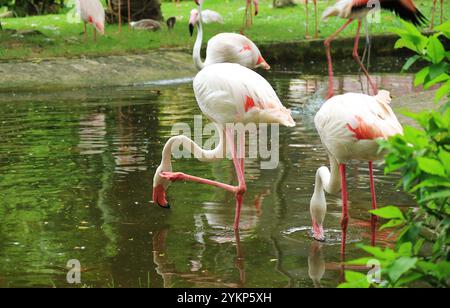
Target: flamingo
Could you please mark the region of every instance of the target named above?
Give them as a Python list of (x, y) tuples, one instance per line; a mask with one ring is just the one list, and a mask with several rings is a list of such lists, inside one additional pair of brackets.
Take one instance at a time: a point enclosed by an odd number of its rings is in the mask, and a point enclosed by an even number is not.
[[(215, 23), (224, 24), (224, 20), (222, 16), (217, 12), (212, 10), (206, 9), (208, 10), (202, 10), (201, 15), (202, 13), (202, 23), (208, 24), (213, 23)], [(190, 15), (189, 25), (192, 30), (194, 25), (198, 25), (199, 21), (199, 11), (196, 9), (192, 9)]]
[[(378, 92), (377, 87), (370, 77), (366, 68), (360, 59), (358, 52), (358, 47), (360, 36), (362, 21), (372, 9), (373, 1), (369, 0), (338, 0), (338, 2), (325, 10), (321, 18), (325, 20), (329, 17), (336, 16), (347, 19), (346, 23), (328, 38), (324, 42), (328, 62), (329, 82), (328, 99), (334, 95), (333, 80), (333, 71), (330, 46), (332, 40), (333, 40), (350, 24), (355, 20), (358, 20), (358, 25), (354, 43), (353, 56), (356, 61), (367, 78), (370, 86), (375, 94)], [(401, 18), (412, 23), (417, 26), (423, 24), (426, 20), (425, 16), (418, 10), (412, 0), (400, 0), (396, 1), (390, 0), (377, 0), (381, 9), (389, 10), (393, 12)]]
[(93, 25), (94, 29), (94, 41), (96, 41), (96, 34), (98, 30), (102, 34), (104, 34), (105, 11), (99, 0), (77, 0), (76, 2), (78, 14), (79, 14), (84, 23), (84, 32), (85, 40), (87, 40), (87, 31), (86, 24), (88, 23)]
[[(238, 230), (243, 196), (246, 191), (244, 159), (245, 155), (245, 134), (238, 130), (239, 151), (237, 155), (235, 140), (235, 130), (228, 125), (240, 123), (278, 123), (292, 128), (295, 124), (289, 110), (284, 107), (271, 86), (264, 78), (255, 72), (243, 66), (233, 63), (219, 63), (209, 65), (202, 69), (195, 77), (193, 83), (194, 93), (200, 108), (205, 115), (214, 122), (219, 133), (220, 140), (216, 148), (212, 150), (204, 150), (192, 140), (183, 135), (171, 137), (164, 146), (162, 154), (162, 160), (155, 173), (153, 184), (153, 199), (154, 203), (164, 208), (170, 207), (166, 199), (166, 192), (171, 182), (178, 181), (190, 181), (209, 185), (224, 189), (235, 194), (236, 204), (234, 230)], [(186, 150), (193, 154), (200, 162), (213, 162), (225, 157), (227, 149), (231, 154), (239, 184), (234, 186), (178, 172), (172, 172), (171, 157), (173, 147), (179, 144), (183, 144)]]
[[(246, 0), (246, 5), (244, 18), (242, 30), (241, 31), (245, 28), (248, 28), (252, 26), (253, 22), (253, 17), (252, 19), (253, 13), (252, 4), (252, 0)], [(256, 17), (257, 16), (259, 12), (259, 1), (257, 0), (253, 0), (253, 2), (255, 9), (254, 13)]]
[[(203, 37), (203, 29), (202, 25), (203, 19), (202, 6), (204, 1), (200, 0), (197, 4), (199, 5), (198, 13), (198, 32), (193, 51), (193, 58), (195, 66), (199, 70), (203, 69), (205, 66), (216, 63), (222, 63), (226, 62), (231, 63), (237, 63), (251, 69), (255, 69), (260, 67), (268, 70), (270, 67), (268, 63), (264, 60), (258, 47), (249, 39), (241, 34), (231, 33), (220, 33), (211, 38), (208, 42), (205, 62), (202, 62), (200, 53)], [(192, 36), (195, 20), (191, 18), (189, 27)]]
[[(433, 0), (432, 17), (430, 26), (430, 30), (432, 30), (434, 26), (435, 15), (437, 3), (437, 0)], [(440, 0), (440, 22), (442, 25), (443, 21), (443, 0)]]
[(342, 199), (342, 215), (341, 226), (343, 235), (341, 249), (342, 255), (345, 255), (345, 246), (348, 222), (348, 202), (346, 172), (346, 164), (352, 160), (369, 161), (370, 184), (373, 210), (377, 208), (373, 171), (373, 162), (383, 158), (383, 153), (379, 153), (378, 139), (386, 139), (391, 136), (403, 133), (403, 129), (390, 106), (391, 100), (389, 91), (382, 90), (375, 96), (356, 93), (352, 93), (336, 96), (326, 101), (316, 115), (314, 121), (322, 142), (328, 154), (331, 166), (331, 171), (325, 166), (318, 168), (316, 175), (314, 192), (310, 202), (310, 211), (313, 228), (313, 237), (320, 242), (325, 239), (324, 235), (323, 224), (327, 209), (325, 192), (333, 194), (338, 193), (341, 189)]
[[(306, 29), (305, 33), (306, 38), (310, 38), (309, 29), (309, 21), (308, 0), (305, 0), (306, 14)], [(315, 33), (314, 38), (318, 38), (318, 21), (317, 4), (317, 0), (313, 0), (314, 5), (315, 21)]]

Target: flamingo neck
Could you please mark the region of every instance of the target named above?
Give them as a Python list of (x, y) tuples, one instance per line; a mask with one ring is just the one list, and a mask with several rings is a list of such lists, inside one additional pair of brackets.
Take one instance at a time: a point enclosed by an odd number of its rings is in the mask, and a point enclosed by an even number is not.
[(203, 69), (205, 65), (204, 64), (201, 59), (201, 55), (200, 55), (203, 37), (202, 16), (202, 9), (203, 1), (200, 1), (198, 11), (198, 18), (199, 16), (197, 35), (193, 50), (193, 60), (196, 67), (199, 70)]
[(162, 170), (171, 170), (171, 158), (173, 149), (181, 150), (181, 146), (190, 153), (197, 159), (202, 162), (212, 162), (217, 161), (225, 157), (224, 134), (224, 129), (220, 125), (216, 124), (218, 135), (219, 133), (219, 142), (215, 149), (209, 150), (204, 150), (196, 143), (191, 139), (183, 135), (175, 136), (170, 138), (165, 145), (163, 151), (162, 156), (162, 160), (161, 164)]
[(339, 192), (340, 190), (341, 183), (339, 169), (339, 164), (334, 158), (330, 156), (330, 161), (331, 173), (328, 168), (324, 166), (318, 169), (316, 175), (316, 181), (314, 194), (323, 194), (325, 192), (333, 194)]

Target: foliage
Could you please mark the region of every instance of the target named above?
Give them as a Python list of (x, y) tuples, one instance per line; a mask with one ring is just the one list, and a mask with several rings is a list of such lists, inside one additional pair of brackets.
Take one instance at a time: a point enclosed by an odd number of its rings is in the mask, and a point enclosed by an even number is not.
[[(450, 21), (436, 28), (437, 32), (430, 36), (424, 36), (412, 25), (404, 22), (404, 27), (394, 30), (400, 37), (396, 44), (396, 48), (406, 47), (417, 54), (408, 60), (404, 67), (405, 70), (419, 60), (428, 64), (416, 74), (415, 86), (422, 86), (427, 89), (437, 85), (436, 102), (446, 96), (447, 102), (434, 110), (429, 110), (416, 114), (407, 114), (416, 121), (419, 128), (406, 126), (403, 136), (396, 136), (387, 141), (381, 141), (381, 148), (387, 152), (385, 172), (390, 173), (400, 171), (402, 175), (401, 184), (404, 190), (412, 195), (419, 206), (404, 213), (394, 206), (385, 207), (371, 212), (371, 213), (389, 221), (380, 228), (393, 228), (399, 235), (394, 249), (377, 247), (359, 246), (380, 262), (384, 281), (378, 287), (400, 287), (409, 286), (413, 283), (421, 282), (436, 287), (448, 287), (450, 274), (450, 238), (449, 234), (450, 220), (450, 104), (448, 100), (450, 93), (450, 84), (449, 69), (450, 51), (446, 51), (440, 40), (450, 39)], [(362, 287), (377, 286), (366, 281), (361, 283), (362, 274), (346, 273), (347, 282), (342, 287)], [(351, 261), (352, 264), (366, 264), (370, 257)]]

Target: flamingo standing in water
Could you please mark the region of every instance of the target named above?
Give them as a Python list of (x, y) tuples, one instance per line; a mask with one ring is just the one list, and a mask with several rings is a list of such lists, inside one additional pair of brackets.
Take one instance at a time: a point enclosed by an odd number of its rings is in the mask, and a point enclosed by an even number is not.
[[(360, 59), (358, 52), (358, 47), (360, 36), (362, 21), (373, 8), (374, 3), (370, 0), (338, 0), (338, 2), (324, 11), (322, 18), (324, 20), (332, 16), (337, 16), (348, 20), (347, 22), (327, 39), (324, 42), (328, 62), (329, 80), (329, 88), (327, 98), (331, 98), (334, 94), (333, 79), (333, 71), (330, 46), (332, 40), (333, 40), (350, 24), (355, 20), (358, 20), (358, 25), (354, 44), (353, 55), (354, 58), (367, 78), (370, 86), (375, 94), (378, 92), (377, 87), (370, 77), (366, 68)], [(423, 24), (426, 20), (423, 14), (416, 7), (412, 0), (399, 0), (395, 1), (391, 0), (377, 0), (381, 9), (389, 10), (393, 12), (401, 18), (412, 23), (417, 26)]]
[[(192, 140), (183, 135), (171, 137), (165, 145), (162, 154), (162, 160), (154, 175), (153, 188), (153, 201), (160, 206), (165, 208), (169, 207), (166, 198), (166, 191), (171, 182), (183, 180), (206, 184), (224, 189), (235, 194), (236, 198), (236, 207), (234, 225), (236, 231), (239, 227), (241, 206), (246, 188), (244, 172), (245, 144), (245, 133), (237, 129), (239, 145), (239, 154), (237, 153), (235, 139), (235, 129), (228, 126), (239, 123), (276, 123), (291, 127), (295, 125), (289, 110), (284, 107), (271, 86), (264, 78), (255, 72), (241, 65), (232, 63), (220, 63), (206, 66), (196, 76), (193, 82), (194, 93), (200, 108), (204, 114), (216, 124), (220, 136), (220, 140), (216, 148), (212, 150), (204, 150)], [(171, 157), (173, 148), (181, 144), (201, 162), (213, 162), (224, 158), (227, 150), (231, 153), (239, 184), (235, 186), (178, 172), (172, 172)]]
[[(305, 34), (306, 38), (310, 38), (309, 29), (309, 19), (308, 0), (305, 0), (306, 16), (306, 29)], [(314, 38), (318, 38), (318, 19), (317, 4), (317, 0), (313, 0), (314, 5), (315, 23), (315, 33)]]
[(220, 33), (211, 38), (208, 42), (205, 62), (202, 62), (200, 53), (203, 37), (203, 26), (202, 28), (203, 17), (202, 12), (203, 0), (200, 0), (195, 2), (199, 5), (198, 15), (191, 15), (191, 19), (189, 25), (191, 36), (195, 25), (198, 25), (198, 32), (193, 51), (193, 58), (195, 66), (199, 70), (203, 69), (205, 66), (217, 63), (237, 63), (248, 68), (253, 69), (260, 67), (268, 70), (270, 67), (261, 54), (257, 46), (249, 39), (241, 34), (231, 33)]
[[(432, 17), (431, 19), (430, 30), (432, 30), (434, 26), (435, 17), (437, 2), (437, 0), (433, 0)], [(444, 13), (443, 6), (443, 1), (445, 0), (440, 0), (440, 22), (442, 25), (443, 21), (443, 11)]]
[(94, 41), (96, 41), (97, 31), (104, 35), (105, 10), (99, 0), (76, 0), (77, 9), (78, 13), (83, 21), (84, 25), (84, 36), (87, 41), (87, 26), (86, 28), (87, 23), (91, 24), (94, 29)]
[(314, 121), (322, 142), (328, 154), (331, 166), (331, 174), (328, 168), (324, 166), (319, 168), (316, 173), (315, 188), (310, 204), (310, 210), (313, 228), (313, 237), (320, 242), (325, 239), (324, 235), (323, 224), (327, 208), (326, 203), (325, 192), (335, 194), (341, 190), (342, 196), (342, 217), (341, 224), (343, 236), (341, 250), (343, 256), (345, 252), (345, 246), (348, 222), (348, 202), (346, 172), (346, 164), (352, 160), (369, 161), (370, 183), (373, 209), (377, 209), (373, 170), (373, 162), (383, 158), (383, 153), (379, 153), (378, 139), (386, 139), (394, 135), (404, 133), (402, 128), (390, 106), (391, 98), (389, 92), (382, 90), (375, 96), (370, 96), (363, 94), (349, 93), (331, 98), (324, 104), (316, 115)]

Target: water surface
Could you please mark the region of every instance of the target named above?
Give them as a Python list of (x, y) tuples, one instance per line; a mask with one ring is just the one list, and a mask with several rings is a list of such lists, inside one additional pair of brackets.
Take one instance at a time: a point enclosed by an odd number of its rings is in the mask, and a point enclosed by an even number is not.
[[(246, 176), (248, 187), (242, 212), (240, 233), (236, 235), (231, 228), (234, 216), (234, 196), (218, 189), (190, 183), (175, 183), (168, 193), (173, 209), (164, 210), (151, 203), (153, 174), (160, 161), (163, 144), (170, 135), (172, 125), (180, 121), (193, 124), (193, 115), (200, 114), (188, 79), (142, 84), (127, 88), (87, 89), (53, 93), (0, 93), (3, 102), (0, 117), (0, 287), (26, 286), (68, 287), (66, 263), (70, 259), (79, 259), (82, 267), (82, 286), (95, 287), (293, 287), (336, 286), (340, 278), (339, 196), (328, 196), (328, 215), (326, 221), (327, 243), (319, 244), (310, 239), (309, 200), (313, 190), (316, 168), (329, 163), (313, 125), (313, 115), (322, 102), (326, 78), (318, 68), (325, 64), (306, 64), (317, 69), (314, 75), (305, 75), (304, 64), (289, 70), (280, 65), (265, 75), (286, 105), (293, 110), (298, 125), (292, 129), (281, 128), (280, 164), (276, 170), (260, 170), (258, 160), (247, 160)], [(370, 231), (368, 210), (371, 206), (367, 164), (354, 163), (349, 171), (349, 185), (351, 216), (349, 231), (348, 258), (362, 255), (353, 243), (369, 243)], [(376, 79), (380, 87), (392, 90), (395, 104), (403, 107), (422, 96), (413, 91), (413, 75), (397, 74), (399, 65), (388, 59), (378, 67)], [(235, 184), (233, 164), (228, 160), (210, 165), (184, 159), (173, 163), (174, 170)], [(396, 188), (397, 176), (384, 176), (382, 166), (376, 166), (376, 179), (379, 205), (411, 206), (411, 200)], [(338, 91), (361, 91), (360, 77), (346, 73), (355, 69), (344, 66), (336, 81)], [(379, 242), (390, 243), (387, 232), (378, 235)]]

